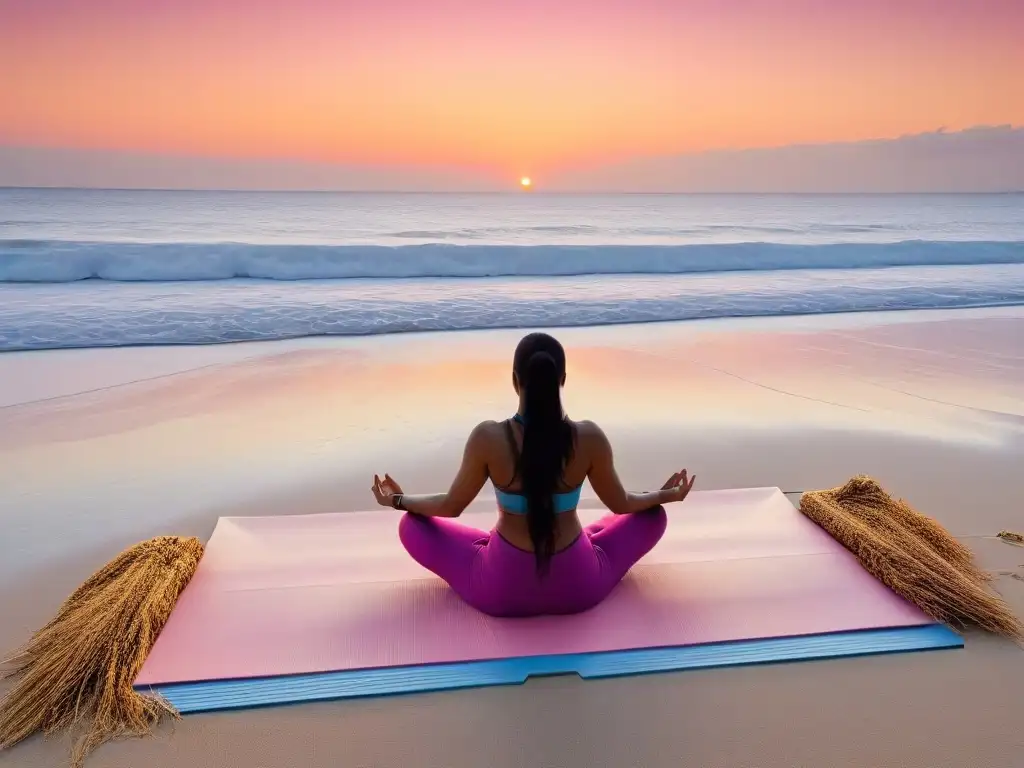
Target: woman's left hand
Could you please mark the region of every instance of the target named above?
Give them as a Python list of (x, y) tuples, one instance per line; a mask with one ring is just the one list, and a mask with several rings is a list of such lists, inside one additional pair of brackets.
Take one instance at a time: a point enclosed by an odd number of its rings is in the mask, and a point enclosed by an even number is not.
[(386, 473), (383, 481), (379, 476), (375, 474), (372, 490), (376, 500), (380, 506), (393, 507), (393, 499), (395, 495), (404, 494), (399, 484)]
[(686, 469), (683, 469), (678, 472), (673, 474), (663, 486), (661, 491), (667, 491), (669, 496), (668, 502), (681, 502), (686, 498), (694, 483), (696, 476), (689, 477)]

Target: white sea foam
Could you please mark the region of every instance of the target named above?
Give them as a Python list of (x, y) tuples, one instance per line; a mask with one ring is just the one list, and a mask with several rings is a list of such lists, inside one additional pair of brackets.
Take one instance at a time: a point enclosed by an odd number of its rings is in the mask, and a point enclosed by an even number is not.
[(0, 350), (164, 344), (202, 344), (326, 335), (361, 335), (404, 332), (545, 326), (557, 327), (695, 319), (1024, 304), (1024, 264), (843, 270), (725, 273), (699, 275), (538, 278), (309, 281), (297, 283), (239, 280), (198, 283), (123, 283), (91, 281), (59, 285), (10, 285), (0, 288)]
[(434, 244), (403, 246), (359, 245), (264, 245), (221, 243), (126, 243), (0, 240), (0, 282), (64, 283), (89, 279), (134, 282), (227, 280), (237, 278), (288, 280), (374, 278), (546, 276), (569, 276), (635, 274), (678, 274), (758, 270), (849, 269), (923, 265), (1024, 264), (1024, 242), (986, 242), (908, 241), (893, 243), (847, 243), (808, 245), (752, 243), (685, 245), (468, 245)]

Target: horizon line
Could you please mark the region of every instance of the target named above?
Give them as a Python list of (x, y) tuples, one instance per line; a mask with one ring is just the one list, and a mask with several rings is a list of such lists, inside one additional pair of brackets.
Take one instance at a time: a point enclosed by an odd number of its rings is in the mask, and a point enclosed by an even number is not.
[(542, 196), (662, 196), (790, 196), (823, 197), (860, 196), (974, 196), (1019, 195), (1024, 194), (1024, 188), (1016, 189), (981, 191), (934, 190), (926, 191), (873, 191), (869, 190), (832, 192), (812, 191), (707, 191), (639, 191), (593, 190), (585, 191), (532, 189), (527, 191), (513, 189), (455, 190), (377, 190), (312, 188), (274, 189), (156, 187), (116, 187), (49, 185), (32, 185), (26, 186), (0, 184), (0, 191), (73, 191), (116, 192), (201, 193), (234, 194), (328, 194), (351, 195), (495, 195), (523, 197)]

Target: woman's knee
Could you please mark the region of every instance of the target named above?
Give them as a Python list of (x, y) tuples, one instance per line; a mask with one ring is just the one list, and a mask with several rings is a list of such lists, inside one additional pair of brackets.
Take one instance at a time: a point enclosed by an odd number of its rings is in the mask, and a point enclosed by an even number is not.
[(421, 547), (421, 543), (426, 532), (425, 528), (430, 525), (429, 521), (423, 518), (407, 512), (401, 517), (398, 527), (398, 532), (399, 538), (402, 544), (411, 554), (418, 553)]
[(644, 521), (645, 528), (649, 529), (651, 535), (659, 539), (663, 536), (667, 528), (668, 519), (666, 510), (663, 505), (658, 505), (638, 513), (638, 517)]

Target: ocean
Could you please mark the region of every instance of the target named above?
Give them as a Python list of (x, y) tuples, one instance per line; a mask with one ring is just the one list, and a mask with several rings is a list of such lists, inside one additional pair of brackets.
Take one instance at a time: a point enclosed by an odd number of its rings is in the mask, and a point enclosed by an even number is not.
[(1024, 304), (1024, 195), (640, 195), (263, 193), (0, 189), (0, 351), (140, 345), (205, 344), (318, 336), (523, 327), (556, 327), (682, 320)]

